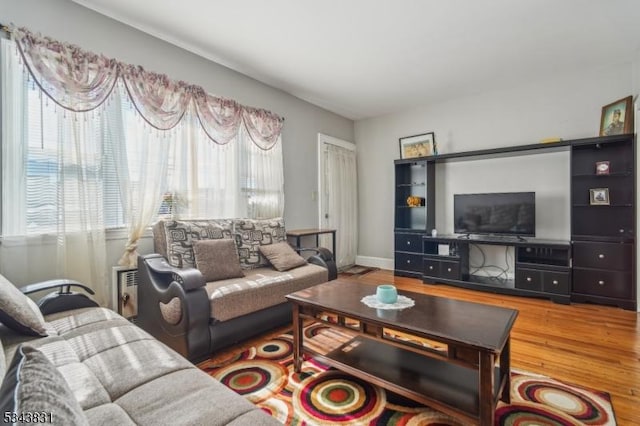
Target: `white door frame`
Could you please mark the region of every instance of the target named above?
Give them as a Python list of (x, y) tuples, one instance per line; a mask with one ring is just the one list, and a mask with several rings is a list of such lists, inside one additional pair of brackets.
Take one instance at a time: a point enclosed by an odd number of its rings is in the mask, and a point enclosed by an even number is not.
[(356, 152), (356, 147), (355, 143), (350, 142), (320, 133), (318, 133), (317, 155), (318, 159), (318, 227), (322, 229), (324, 215), (323, 211), (324, 195), (324, 189), (323, 185), (324, 181), (323, 177), (324, 167), (324, 162), (323, 147), (325, 143), (335, 145)]

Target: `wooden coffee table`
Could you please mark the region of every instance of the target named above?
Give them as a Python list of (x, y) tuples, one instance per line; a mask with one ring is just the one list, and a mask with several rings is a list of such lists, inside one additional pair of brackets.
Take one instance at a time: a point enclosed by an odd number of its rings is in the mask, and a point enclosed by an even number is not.
[[(398, 293), (414, 300), (415, 306), (401, 310), (384, 310), (367, 307), (361, 300), (364, 296), (375, 294), (375, 286), (338, 279), (290, 294), (286, 297), (293, 305), (293, 328), (294, 364), (296, 372), (300, 372), (303, 352), (318, 357), (326, 364), (472, 424), (493, 425), (495, 410), (498, 400), (510, 403), (510, 332), (518, 314), (516, 310), (402, 291)], [(314, 319), (348, 330), (353, 337), (327, 353), (319, 350), (317, 345), (303, 343), (303, 319)], [(432, 346), (425, 346), (425, 341)]]

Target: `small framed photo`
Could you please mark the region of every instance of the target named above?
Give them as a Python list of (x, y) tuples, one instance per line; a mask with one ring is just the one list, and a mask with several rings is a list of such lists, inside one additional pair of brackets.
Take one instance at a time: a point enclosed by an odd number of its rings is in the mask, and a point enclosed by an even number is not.
[(610, 205), (609, 194), (609, 188), (592, 188), (594, 189), (589, 189), (590, 193), (590, 205)]
[(632, 95), (602, 107), (600, 130), (600, 136), (615, 135), (631, 133), (633, 132), (633, 120), (634, 116), (632, 106)]
[(610, 174), (610, 162), (608, 161), (598, 161), (600, 162), (596, 162), (596, 168), (595, 166), (596, 171), (596, 175), (606, 175)]
[(435, 137), (433, 132), (401, 138), (399, 139), (400, 151), (400, 158), (403, 159), (423, 157), (435, 155)]

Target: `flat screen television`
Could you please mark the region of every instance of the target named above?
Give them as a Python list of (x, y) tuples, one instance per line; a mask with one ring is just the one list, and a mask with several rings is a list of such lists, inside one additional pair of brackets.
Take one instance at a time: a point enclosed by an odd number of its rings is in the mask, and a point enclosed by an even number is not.
[(461, 194), (454, 194), (454, 232), (464, 234), (498, 235), (513, 236), (524, 236), (535, 237), (535, 192), (513, 192), (507, 193)]

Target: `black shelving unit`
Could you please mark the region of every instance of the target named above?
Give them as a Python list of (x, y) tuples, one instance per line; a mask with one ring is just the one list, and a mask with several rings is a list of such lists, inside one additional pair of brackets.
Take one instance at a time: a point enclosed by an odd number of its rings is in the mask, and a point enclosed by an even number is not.
[[(571, 300), (613, 305), (628, 309), (636, 309), (635, 231), (636, 213), (635, 141), (633, 135), (624, 135), (616, 137), (603, 138), (586, 143), (571, 145), (571, 236), (574, 255), (573, 260), (573, 274), (571, 286)], [(609, 199), (604, 203), (593, 203), (589, 192), (594, 189), (607, 189)], [(597, 174), (596, 169), (597, 162), (609, 162), (608, 174)]]
[[(395, 162), (395, 275), (437, 278), (441, 282), (488, 291), (500, 291), (510, 294), (545, 296), (562, 303), (573, 301), (615, 305), (627, 309), (636, 310), (636, 246), (635, 242), (636, 206), (636, 157), (635, 138), (633, 134), (617, 135), (570, 140), (546, 144), (533, 144), (445, 154)], [(571, 183), (570, 201), (571, 223), (571, 242), (547, 245), (538, 240), (529, 245), (512, 244), (517, 246), (516, 278), (502, 285), (469, 274), (464, 244), (459, 246), (455, 256), (442, 256), (434, 252), (434, 240), (429, 240), (430, 231), (435, 226), (435, 165), (441, 163), (529, 155), (557, 151), (570, 151)], [(606, 188), (609, 194), (609, 204), (592, 204), (589, 189)], [(408, 196), (424, 197), (424, 206), (410, 208), (405, 201)], [(609, 161), (608, 174), (596, 174), (596, 162)], [(532, 250), (534, 256), (522, 250)], [(424, 245), (419, 242), (424, 236)], [(544, 252), (551, 249), (553, 254)]]
[[(395, 203), (394, 207), (395, 215), (395, 274), (401, 276), (422, 277), (423, 266), (422, 261), (422, 243), (421, 236), (435, 227), (435, 211), (434, 207), (435, 193), (435, 165), (433, 161), (421, 160), (396, 160), (395, 165)], [(410, 207), (407, 200), (410, 197), (419, 197), (420, 205)]]

